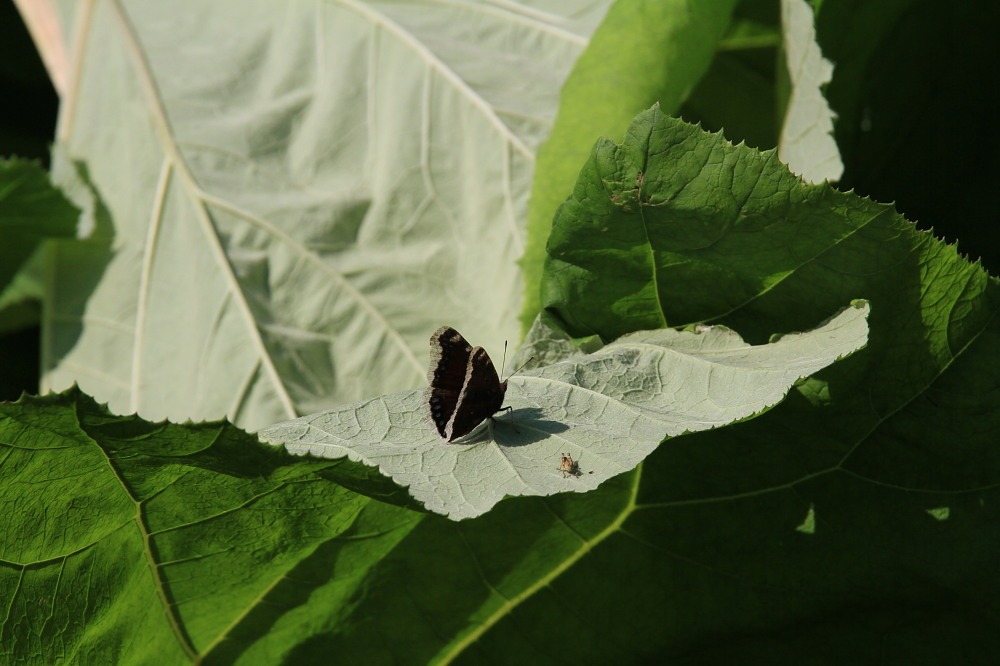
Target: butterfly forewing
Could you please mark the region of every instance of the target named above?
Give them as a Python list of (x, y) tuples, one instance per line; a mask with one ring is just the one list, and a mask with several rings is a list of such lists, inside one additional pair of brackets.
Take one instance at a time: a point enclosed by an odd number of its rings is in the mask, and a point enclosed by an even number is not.
[(506, 389), (506, 382), (501, 383), (493, 363), (484, 349), (480, 347), (473, 348), (456, 329), (446, 326), (439, 329), (431, 337), (431, 362), (429, 372), (428, 408), (436, 429), (442, 438), (450, 441), (469, 433), (480, 423), (501, 409)]
[(460, 394), (466, 378), (467, 370), (473, 349), (460, 333), (448, 326), (442, 326), (430, 337), (430, 365), (428, 373), (428, 404), (431, 416), (436, 428), (441, 436), (447, 439), (446, 428), (456, 410)]

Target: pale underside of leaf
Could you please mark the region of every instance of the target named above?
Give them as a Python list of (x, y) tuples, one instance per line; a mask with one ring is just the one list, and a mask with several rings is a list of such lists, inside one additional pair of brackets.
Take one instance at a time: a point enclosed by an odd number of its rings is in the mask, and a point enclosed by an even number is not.
[[(785, 336), (767, 345), (750, 346), (728, 329), (717, 327), (694, 333), (667, 329), (630, 334), (591, 355), (571, 355), (568, 359), (509, 379), (505, 404), (511, 411), (455, 443), (445, 443), (427, 418), (424, 390), (395, 393), (268, 427), (257, 434), (262, 440), (283, 445), (292, 453), (334, 458), (345, 456), (375, 467), (401, 485), (430, 510), (458, 519), (480, 516), (506, 496), (539, 495), (593, 490), (605, 480), (634, 468), (666, 438), (708, 429), (750, 417), (779, 403), (794, 383), (864, 346), (867, 339), (867, 305), (860, 301), (811, 332)], [(561, 456), (569, 454), (577, 464), (580, 474), (566, 474), (560, 467)]]
[[(250, 429), (347, 400), (422, 383), (427, 334), (446, 320), (493, 349), (516, 336), (524, 211), (536, 147), (546, 134), (557, 104), (559, 85), (608, 3), (577, 2), (561, 17), (515, 3), (417, 4), (350, 1), (305, 3), (279, 12), (276, 6), (131, 3), (110, 1), (79, 4), (73, 58), (76, 72), (63, 103), (58, 133), (64, 157), (55, 170), (64, 183), (76, 189), (96, 223), (88, 245), (55, 249), (44, 348), (45, 388), (57, 389), (75, 382), (119, 412), (137, 411), (149, 418), (213, 418), (225, 415)], [(241, 30), (231, 31), (232, 16), (239, 16)]]
[(782, 0), (781, 6), (786, 60), (791, 83), (791, 92), (778, 144), (779, 159), (807, 182), (838, 181), (844, 168), (833, 134), (833, 113), (822, 92), (822, 87), (831, 80), (834, 65), (824, 58), (816, 39), (813, 12), (806, 0)]

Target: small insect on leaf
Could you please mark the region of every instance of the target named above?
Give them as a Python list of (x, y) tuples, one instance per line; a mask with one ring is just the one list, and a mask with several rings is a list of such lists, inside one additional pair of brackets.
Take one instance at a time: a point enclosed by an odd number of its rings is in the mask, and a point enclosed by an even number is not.
[(572, 457), (570, 454), (564, 453), (561, 456), (561, 461), (558, 469), (563, 473), (563, 477), (565, 478), (569, 476), (580, 477), (582, 473), (577, 462)]

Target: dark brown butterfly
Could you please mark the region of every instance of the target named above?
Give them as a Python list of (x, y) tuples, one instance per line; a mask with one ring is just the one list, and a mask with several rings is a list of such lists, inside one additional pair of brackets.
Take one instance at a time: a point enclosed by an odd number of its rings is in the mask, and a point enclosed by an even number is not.
[(458, 331), (448, 326), (443, 326), (432, 335), (430, 341), (431, 353), (427, 402), (432, 420), (440, 436), (450, 442), (469, 433), (485, 420), (501, 410), (508, 382), (501, 382), (491, 359), (482, 347), (472, 347)]

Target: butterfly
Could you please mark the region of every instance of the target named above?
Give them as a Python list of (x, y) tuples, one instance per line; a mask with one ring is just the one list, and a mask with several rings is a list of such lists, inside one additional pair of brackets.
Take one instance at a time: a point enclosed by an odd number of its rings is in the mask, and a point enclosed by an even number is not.
[(450, 442), (469, 433), (487, 418), (504, 409), (502, 405), (507, 387), (507, 381), (501, 382), (493, 363), (483, 347), (472, 347), (460, 333), (450, 326), (442, 326), (430, 338), (430, 364), (428, 379), (430, 386), (427, 393), (427, 403), (434, 426), (441, 437)]

